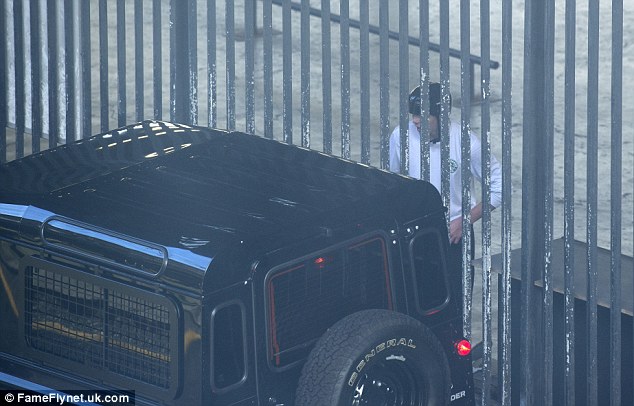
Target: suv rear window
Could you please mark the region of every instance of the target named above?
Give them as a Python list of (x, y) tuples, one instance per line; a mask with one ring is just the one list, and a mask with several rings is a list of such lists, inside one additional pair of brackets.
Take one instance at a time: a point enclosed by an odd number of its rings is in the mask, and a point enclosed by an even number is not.
[(363, 309), (392, 307), (388, 269), (388, 260), (385, 239), (379, 236), (373, 236), (367, 239), (359, 240), (302, 258), (272, 270), (267, 283), (268, 305), (269, 354), (271, 363), (277, 367), (286, 366), (305, 357), (311, 344), (339, 319)]

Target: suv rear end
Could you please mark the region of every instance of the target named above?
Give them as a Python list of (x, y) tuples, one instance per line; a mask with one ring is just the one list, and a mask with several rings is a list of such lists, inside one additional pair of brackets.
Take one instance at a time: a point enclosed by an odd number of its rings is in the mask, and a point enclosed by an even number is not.
[[(460, 279), (456, 270), (448, 270), (445, 214), (437, 192), (431, 185), (308, 150), (245, 134), (148, 121), (20, 159), (0, 167), (0, 318), (4, 323), (0, 341), (0, 375), (6, 386), (63, 391), (86, 389), (133, 391), (137, 404), (283, 405), (324, 403), (375, 396), (390, 404), (390, 394), (375, 390), (388, 384), (370, 386), (363, 379), (392, 365), (397, 378), (406, 357), (429, 357), (447, 372), (432, 380), (424, 367), (412, 380), (429, 383), (411, 391), (415, 404), (466, 404), (474, 402), (470, 357), (457, 355), (454, 345), (463, 337), (459, 305)], [(323, 401), (310, 376), (321, 375), (320, 362), (329, 360), (328, 373), (345, 375), (347, 380), (335, 384), (338, 400)], [(370, 347), (355, 355), (342, 343), (338, 357), (324, 350), (347, 335), (367, 338)], [(384, 323), (386, 331), (403, 331), (402, 337), (384, 337), (373, 326)], [(389, 354), (388, 361), (375, 362), (375, 354)], [(347, 333), (351, 325), (366, 330)], [(429, 348), (419, 355), (417, 348)]]

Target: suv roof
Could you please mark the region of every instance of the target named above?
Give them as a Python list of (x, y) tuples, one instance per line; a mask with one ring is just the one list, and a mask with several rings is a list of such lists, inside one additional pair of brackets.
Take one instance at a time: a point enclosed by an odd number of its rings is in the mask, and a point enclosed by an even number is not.
[(147, 121), (46, 151), (0, 166), (0, 203), (33, 206), (59, 216), (167, 247), (175, 247), (209, 258), (225, 255), (245, 257), (245, 250), (265, 252), (290, 241), (301, 240), (346, 223), (358, 221), (388, 207), (397, 219), (401, 213), (412, 219), (412, 211), (422, 214), (443, 210), (439, 195), (431, 185), (377, 169), (368, 171), (359, 164), (252, 135), (153, 121)]

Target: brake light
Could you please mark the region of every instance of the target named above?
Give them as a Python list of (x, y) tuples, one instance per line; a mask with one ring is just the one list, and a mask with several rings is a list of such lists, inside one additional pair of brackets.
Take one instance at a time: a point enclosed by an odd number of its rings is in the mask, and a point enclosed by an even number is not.
[(317, 269), (322, 270), (323, 270), (332, 263), (332, 257), (319, 257), (313, 260), (313, 264)]
[(455, 344), (456, 352), (457, 350), (458, 355), (462, 356), (466, 356), (470, 354), (471, 350), (471, 343), (467, 340), (461, 340)]
[(326, 258), (320, 257), (314, 260), (314, 264), (318, 266), (325, 264), (326, 260), (324, 259)]

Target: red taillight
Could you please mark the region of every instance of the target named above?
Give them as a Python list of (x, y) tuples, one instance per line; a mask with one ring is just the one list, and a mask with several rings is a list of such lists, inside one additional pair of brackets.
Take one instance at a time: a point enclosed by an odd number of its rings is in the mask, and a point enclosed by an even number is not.
[(467, 340), (461, 340), (455, 344), (456, 352), (457, 350), (458, 355), (462, 356), (466, 356), (470, 354), (471, 350), (471, 343)]
[(330, 266), (333, 261), (333, 257), (318, 257), (313, 260), (313, 264), (316, 269), (320, 270), (324, 270), (327, 268), (326, 267)]
[(326, 263), (326, 259), (323, 257), (319, 257), (314, 260), (314, 264), (317, 266), (322, 266)]

